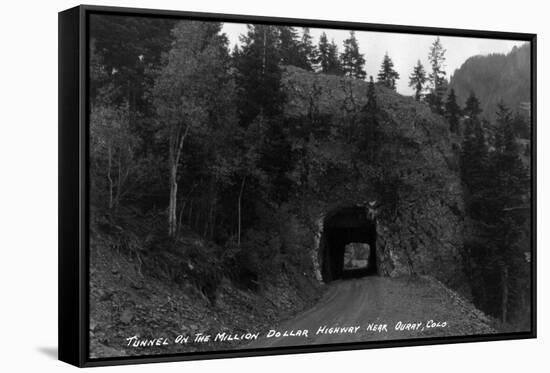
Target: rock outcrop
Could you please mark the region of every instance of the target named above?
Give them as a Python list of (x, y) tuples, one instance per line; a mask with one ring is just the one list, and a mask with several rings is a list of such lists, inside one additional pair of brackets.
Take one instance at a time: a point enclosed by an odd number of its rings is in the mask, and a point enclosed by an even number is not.
[[(441, 117), (432, 113), (427, 106), (378, 85), (376, 89), (378, 106), (384, 118), (381, 128), (384, 140), (380, 150), (378, 167), (371, 167), (368, 162), (349, 165), (350, 147), (346, 142), (309, 140), (306, 156), (314, 159), (317, 166), (308, 170), (314, 192), (297, 196), (295, 203), (301, 232), (307, 232), (297, 244), (312, 249), (313, 268), (318, 279), (322, 279), (323, 241), (323, 228), (326, 217), (340, 209), (359, 206), (376, 221), (376, 256), (378, 274), (385, 276), (416, 275), (430, 275), (463, 294), (469, 295), (469, 287), (464, 275), (462, 254), (463, 240), (463, 194), (458, 173), (458, 140), (449, 132), (447, 122)], [(284, 83), (288, 98), (286, 114), (289, 118), (299, 118), (314, 112), (319, 116), (327, 116), (337, 128), (339, 121), (349, 123), (352, 115), (358, 115), (366, 102), (367, 82), (311, 73), (289, 66), (284, 74)], [(334, 171), (337, 167), (349, 168), (347, 173)], [(389, 176), (381, 186), (381, 174)], [(357, 125), (367, 125), (358, 118)], [(369, 202), (373, 207), (369, 213)]]

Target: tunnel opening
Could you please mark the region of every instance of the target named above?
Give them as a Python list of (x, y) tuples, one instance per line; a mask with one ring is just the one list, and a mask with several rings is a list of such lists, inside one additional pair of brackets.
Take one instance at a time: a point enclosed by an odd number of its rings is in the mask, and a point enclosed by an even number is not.
[(324, 218), (323, 231), (321, 238), (321, 273), (324, 283), (340, 279), (360, 277), (377, 274), (376, 249), (376, 222), (365, 207), (359, 206), (338, 209)]

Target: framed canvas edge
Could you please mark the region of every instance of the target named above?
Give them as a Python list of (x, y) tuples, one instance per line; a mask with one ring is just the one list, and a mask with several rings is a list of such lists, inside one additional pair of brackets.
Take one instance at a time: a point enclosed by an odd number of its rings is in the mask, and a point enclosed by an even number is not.
[(83, 366), (84, 362), (83, 340), (84, 282), (83, 278), (85, 266), (82, 259), (85, 251), (82, 233), (84, 228), (83, 210), (84, 180), (85, 165), (83, 161), (84, 149), (82, 145), (85, 112), (81, 106), (85, 98), (82, 91), (83, 78), (82, 65), (82, 42), (83, 38), (81, 14), (83, 10), (78, 6), (59, 13), (58, 18), (58, 116), (58, 270), (58, 359), (74, 365)]
[[(536, 80), (537, 34), (509, 32), (353, 22), (196, 12), (87, 5), (81, 5), (58, 13), (59, 26), (58, 45), (59, 66), (58, 71), (58, 106), (59, 110), (58, 131), (58, 179), (59, 183), (58, 196), (58, 292), (58, 342), (59, 360), (81, 367), (86, 367), (246, 357), (385, 348), (478, 342), (530, 339), (537, 337), (536, 307), (537, 303), (536, 291), (537, 287), (536, 274), (537, 253), (536, 240), (536, 207), (537, 193), (536, 176), (537, 154), (536, 119), (537, 97)], [(127, 16), (168, 17), (182, 19), (244, 23), (260, 23), (397, 33), (518, 40), (530, 42), (531, 48), (531, 192), (531, 253), (531, 330), (527, 332), (504, 333), (480, 335), (409, 339), (256, 349), (217, 351), (163, 355), (130, 356), (109, 358), (89, 358), (89, 319), (89, 234), (88, 143), (89, 137), (87, 121), (88, 107), (88, 19), (89, 14), (105, 14)], [(61, 31), (70, 23), (78, 35), (69, 35)], [(67, 68), (76, 78), (76, 82), (66, 78)], [(73, 56), (72, 63), (68, 62), (69, 55)], [(76, 121), (78, 125), (77, 131), (73, 128)], [(78, 149), (74, 150), (75, 143)]]
[(452, 28), (372, 23), (345, 21), (280, 17), (234, 14), (155, 9), (88, 5), (80, 5), (80, 8), (89, 13), (106, 14), (126, 16), (139, 16), (173, 18), (183, 18), (208, 21), (265, 24), (288, 25), (350, 30), (348, 29), (377, 32), (387, 32), (413, 34), (424, 34), (444, 36), (473, 37), (491, 39), (510, 39), (526, 41), (530, 41), (537, 35), (533, 33), (528, 33), (471, 29), (460, 29)]

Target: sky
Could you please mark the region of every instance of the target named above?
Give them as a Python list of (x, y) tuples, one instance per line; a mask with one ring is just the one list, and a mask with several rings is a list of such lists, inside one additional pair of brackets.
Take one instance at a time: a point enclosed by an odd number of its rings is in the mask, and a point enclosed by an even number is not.
[[(419, 58), (426, 70), (429, 70), (428, 53), (431, 46), (437, 35), (417, 35), (381, 32), (355, 31), (361, 53), (363, 53), (366, 60), (366, 70), (368, 75), (372, 75), (375, 79), (386, 51), (393, 61), (395, 70), (401, 75), (396, 88), (399, 93), (406, 95), (413, 95), (413, 89), (408, 86), (408, 78)], [(475, 55), (485, 55), (493, 53), (509, 53), (514, 46), (519, 46), (525, 42), (520, 41), (442, 36), (441, 41), (446, 51), (446, 58), (445, 69), (449, 78), (455, 70), (459, 68), (466, 59)], [(343, 41), (349, 37), (349, 31), (343, 30), (311, 28), (310, 31), (314, 44), (318, 44), (320, 35), (325, 32), (329, 40), (334, 39), (339, 48), (339, 52), (343, 52)], [(227, 35), (232, 49), (235, 44), (240, 44), (239, 35), (246, 33), (246, 24), (230, 23), (224, 23), (223, 30)]]

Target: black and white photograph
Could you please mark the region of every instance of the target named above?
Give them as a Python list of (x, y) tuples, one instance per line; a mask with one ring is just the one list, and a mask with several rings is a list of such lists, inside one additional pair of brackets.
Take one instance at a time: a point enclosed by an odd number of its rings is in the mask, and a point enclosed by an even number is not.
[(539, 372), (547, 363), (550, 344), (549, 302), (550, 180), (549, 82), (550, 25), (544, 3), (536, 0), (487, 2), (475, 0), (398, 0), (388, 1), (250, 0), (93, 0), (89, 5), (69, 0), (4, 2), (0, 30), (1, 112), (0, 141), (0, 286), (1, 302), (0, 372), (70, 373), (80, 368), (137, 373), (360, 373), (502, 373)]
[(469, 337), (527, 336), (533, 334), (532, 157), (532, 45), (528, 38), (512, 39), (324, 27), (272, 22), (227, 22), (187, 18), (93, 12), (89, 15), (87, 48), (89, 185), (88, 359), (95, 359), (269, 349), (378, 342)]

